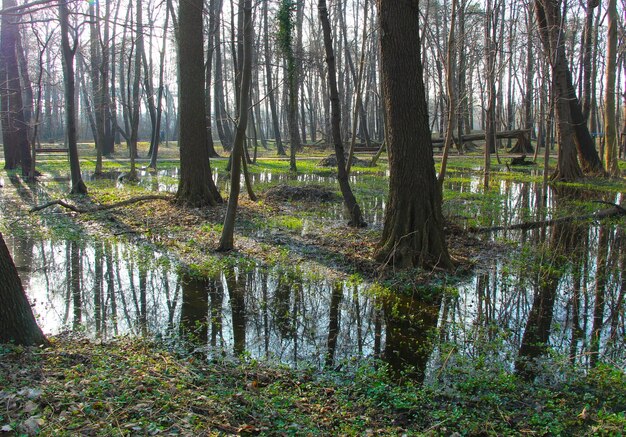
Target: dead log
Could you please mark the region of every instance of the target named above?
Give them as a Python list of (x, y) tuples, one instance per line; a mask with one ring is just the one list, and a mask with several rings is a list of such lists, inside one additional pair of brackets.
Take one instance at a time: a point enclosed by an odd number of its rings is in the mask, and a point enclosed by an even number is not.
[(569, 216), (546, 220), (528, 222), (505, 226), (497, 226), (485, 228), (483, 227), (471, 227), (466, 230), (467, 232), (476, 233), (487, 233), (505, 230), (528, 230), (537, 229), (543, 227), (553, 226), (557, 224), (570, 223), (575, 221), (594, 220), (600, 220), (608, 218), (626, 215), (626, 209), (621, 206), (602, 201), (596, 201), (599, 203), (612, 204), (611, 208), (604, 209), (591, 214), (587, 214), (578, 216)]
[(77, 213), (83, 214), (87, 213), (91, 213), (108, 210), (139, 202), (153, 200), (172, 200), (174, 196), (162, 194), (164, 195), (153, 195), (139, 196), (111, 204), (105, 205), (97, 205), (92, 208), (81, 208), (61, 200), (56, 200), (40, 205), (34, 207), (29, 210), (30, 213), (37, 212), (52, 206), (58, 205)]
[[(530, 130), (510, 130), (508, 131), (501, 131), (496, 133), (496, 139), (518, 139), (519, 142), (520, 135), (526, 137), (530, 134)], [(485, 132), (475, 133), (463, 135), (461, 136), (461, 140), (464, 144), (465, 142), (478, 141), (485, 141)], [(435, 145), (442, 144), (445, 138), (432, 138), (432, 144)]]

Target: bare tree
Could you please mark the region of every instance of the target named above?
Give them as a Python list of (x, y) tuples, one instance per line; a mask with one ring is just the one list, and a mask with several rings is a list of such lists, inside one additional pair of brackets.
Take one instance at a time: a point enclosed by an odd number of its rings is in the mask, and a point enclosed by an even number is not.
[(252, 27), (252, 0), (240, 0), (240, 7), (243, 11), (243, 53), (240, 89), (238, 106), (239, 110), (238, 123), (231, 158), (231, 181), (229, 199), (225, 219), (218, 250), (225, 251), (233, 249), (233, 240), (234, 228), (240, 188), (241, 165), (243, 158), (243, 150), (246, 137), (246, 130), (248, 123), (252, 69), (253, 44), (252, 43), (253, 36)]
[(338, 171), (338, 180), (346, 208), (350, 214), (350, 225), (357, 227), (366, 226), (362, 218), (360, 208), (352, 191), (349, 183), (348, 174), (348, 170), (345, 163), (344, 150), (341, 135), (341, 115), (340, 102), (337, 84), (335, 60), (330, 22), (328, 16), (328, 11), (325, 0), (319, 0), (318, 5), (319, 18), (321, 22), (322, 26), (326, 59), (328, 66), (328, 77), (329, 93), (331, 104), (331, 126)]
[(608, 29), (606, 63), (606, 75), (604, 120), (606, 143), (605, 147), (604, 164), (607, 171), (610, 175), (616, 176), (620, 174), (618, 163), (618, 143), (616, 123), (616, 81), (617, 59), (617, 30), (619, 18), (617, 12), (617, 0), (609, 0), (607, 5), (608, 19)]
[(76, 116), (75, 81), (74, 60), (78, 44), (78, 37), (75, 29), (70, 29), (69, 13), (68, 0), (61, 0), (58, 4), (61, 29), (62, 57), (65, 98), (66, 132), (70, 164), (71, 184), (71, 194), (87, 194), (87, 188), (82, 179), (78, 154)]

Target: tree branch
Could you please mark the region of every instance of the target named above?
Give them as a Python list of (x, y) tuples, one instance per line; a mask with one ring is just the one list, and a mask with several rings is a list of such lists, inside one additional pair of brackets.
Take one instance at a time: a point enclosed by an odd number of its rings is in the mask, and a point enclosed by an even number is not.
[(31, 213), (43, 210), (51, 206), (58, 205), (70, 210), (81, 214), (88, 213), (92, 213), (116, 208), (139, 202), (153, 200), (173, 200), (173, 196), (169, 195), (146, 195), (132, 198), (111, 204), (105, 205), (98, 205), (93, 208), (89, 208), (87, 209), (78, 207), (70, 204), (62, 200), (55, 200), (42, 205), (33, 207), (29, 212)]

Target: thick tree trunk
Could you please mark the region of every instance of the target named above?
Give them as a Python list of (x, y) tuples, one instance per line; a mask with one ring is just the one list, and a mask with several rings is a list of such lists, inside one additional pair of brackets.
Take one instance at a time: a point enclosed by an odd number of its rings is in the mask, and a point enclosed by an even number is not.
[[(576, 96), (565, 51), (561, 14), (559, 7), (560, 1), (556, 2), (552, 0), (535, 0), (535, 10), (542, 42), (545, 50), (550, 58), (553, 80), (553, 89), (555, 101), (555, 110), (559, 140), (559, 158), (557, 168), (552, 178), (558, 180), (575, 180), (585, 174), (599, 175), (603, 173), (602, 165), (590, 135), (584, 119), (580, 103)], [(579, 162), (575, 161), (577, 152)]]
[[(28, 125), (24, 115), (24, 110), (18, 63), (16, 52), (19, 30), (18, 25), (19, 15), (3, 14), (1, 22), (0, 37), (0, 88), (2, 117), (1, 116), (5, 161), (5, 168), (12, 169), (21, 164), (22, 173), (25, 177), (29, 176), (32, 163), (28, 137)], [(12, 0), (3, 0), (3, 8), (16, 7), (16, 2)]]
[(0, 284), (0, 343), (12, 343), (24, 345), (31, 345), (46, 344), (47, 340), (38, 326), (27, 298), (17, 271), (1, 233), (0, 234), (0, 275), (1, 279)]
[(400, 268), (407, 268), (420, 266), (449, 268), (453, 265), (448, 254), (443, 229), (443, 219), (441, 211), (441, 193), (436, 179), (420, 53), (419, 26), (419, 10), (416, 2), (398, 2), (394, 0), (377, 0), (380, 32), (382, 82), (386, 117), (386, 140), (389, 156), (390, 178), (389, 196), (386, 208), (383, 234), (375, 256), (380, 262)]
[(222, 200), (212, 179), (208, 151), (206, 147), (206, 120), (204, 108), (204, 93), (197, 90), (204, 90), (203, 15), (198, 12), (203, 10), (203, 0), (187, 0), (179, 3), (178, 54), (179, 81), (180, 153), (180, 161), (181, 171), (178, 189), (176, 196), (178, 201), (196, 207), (215, 205)]
[(338, 180), (346, 208), (349, 212), (350, 216), (350, 220), (349, 225), (357, 227), (365, 226), (359, 206), (349, 184), (348, 171), (346, 167), (344, 151), (341, 135), (341, 112), (339, 96), (337, 84), (335, 58), (332, 42), (332, 37), (326, 2), (325, 0), (319, 0), (318, 5), (319, 16), (322, 26), (326, 59), (328, 66), (328, 80), (331, 105), (331, 125), (333, 141), (337, 160), (338, 172)]

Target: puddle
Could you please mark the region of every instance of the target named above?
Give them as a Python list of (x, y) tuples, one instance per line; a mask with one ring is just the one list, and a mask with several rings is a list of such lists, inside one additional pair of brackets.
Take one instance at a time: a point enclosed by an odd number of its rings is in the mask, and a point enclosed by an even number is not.
[[(582, 365), (592, 365), (599, 357), (623, 365), (625, 361), (626, 230), (622, 224), (577, 223), (527, 231), (501, 231), (488, 238), (508, 240), (512, 253), (481, 263), (482, 269), (461, 283), (448, 286), (445, 292), (429, 292), (429, 300), (377, 301), (369, 293), (370, 284), (355, 285), (330, 280), (325, 274), (295, 272), (291, 267), (268, 269), (258, 265), (246, 271), (233, 266), (213, 278), (199, 279), (186, 275), (164, 254), (131, 242), (51, 241), (5, 236), (43, 331), (50, 334), (77, 330), (92, 338), (110, 338), (117, 335), (154, 335), (165, 338), (179, 338), (181, 333), (212, 354), (247, 354), (254, 358), (275, 360), (293, 365), (303, 362), (321, 366), (351, 358), (382, 356), (393, 364), (410, 363), (416, 366), (416, 376), (421, 379), (428, 360), (441, 364), (450, 357), (442, 355), (441, 342), (452, 345), (458, 354), (470, 357), (486, 356), (524, 372), (533, 372), (526, 362), (546, 354), (549, 349)], [(450, 213), (466, 219), (479, 217), (481, 225), (491, 226), (551, 218), (551, 212), (563, 202), (563, 196), (549, 191), (544, 201), (540, 183), (501, 180), (493, 192), (496, 205), (456, 199), (446, 206)], [(158, 191), (176, 190), (177, 170), (163, 170), (154, 175), (142, 174), (142, 182)], [(482, 195), (478, 177), (453, 178), (445, 188), (473, 196)], [(385, 205), (383, 198), (372, 198), (362, 204), (367, 222), (381, 224)], [(341, 202), (329, 206), (322, 216), (306, 220), (334, 220), (343, 215)], [(256, 174), (257, 182), (283, 181), (289, 175)], [(302, 183), (332, 183), (332, 177), (305, 176)], [(2, 186), (11, 183), (5, 178), (0, 180)], [(621, 202), (620, 195), (610, 201)]]

